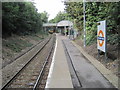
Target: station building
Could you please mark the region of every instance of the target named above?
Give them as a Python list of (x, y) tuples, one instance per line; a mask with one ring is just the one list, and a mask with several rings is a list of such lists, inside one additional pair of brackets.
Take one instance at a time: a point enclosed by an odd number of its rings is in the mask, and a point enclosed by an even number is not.
[(67, 20), (63, 20), (57, 23), (47, 23), (43, 24), (43, 29), (45, 32), (49, 32), (47, 31), (52, 30), (56, 33), (61, 33), (62, 35), (69, 36), (71, 38), (76, 38), (77, 36), (77, 29), (76, 31), (73, 27), (73, 23), (71, 21)]

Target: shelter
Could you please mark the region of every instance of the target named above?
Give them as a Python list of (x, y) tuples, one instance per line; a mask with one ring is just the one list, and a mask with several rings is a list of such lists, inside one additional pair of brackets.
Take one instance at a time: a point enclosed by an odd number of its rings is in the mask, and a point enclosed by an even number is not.
[(57, 27), (69, 26), (73, 26), (73, 23), (71, 21), (65, 20), (61, 20), (63, 21), (58, 22)]
[(54, 32), (58, 32), (64, 35), (73, 35), (74, 32), (73, 27), (73, 23), (71, 21), (67, 20), (63, 20), (57, 23), (47, 23), (43, 24), (43, 30), (46, 32), (50, 30), (53, 30)]
[(56, 31), (57, 23), (47, 23), (43, 24), (43, 30), (45, 30), (45, 32), (46, 32), (52, 29), (54, 32)]
[(67, 20), (63, 20), (57, 23), (57, 29), (59, 29), (59, 32), (65, 35), (71, 35), (72, 33), (73, 23), (71, 21)]

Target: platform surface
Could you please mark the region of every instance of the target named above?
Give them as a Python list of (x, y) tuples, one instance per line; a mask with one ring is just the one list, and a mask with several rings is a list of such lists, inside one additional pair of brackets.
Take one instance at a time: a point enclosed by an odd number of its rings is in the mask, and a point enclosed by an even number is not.
[[(105, 75), (98, 69), (102, 69), (102, 71), (106, 72), (107, 70), (105, 68), (103, 69), (103, 66), (96, 68), (96, 65), (99, 66), (98, 63), (95, 62), (97, 61), (89, 57), (89, 59), (85, 57), (83, 53), (80, 48), (73, 43), (71, 41), (68, 37), (62, 36), (58, 34), (57, 33), (56, 40), (56, 44), (54, 53), (52, 62), (49, 73), (47, 80), (46, 87), (44, 88), (75, 88), (76, 86), (80, 88), (77, 90), (79, 90), (83, 88), (115, 88), (115, 85), (109, 81), (109, 79), (105, 77)], [(76, 79), (78, 79), (74, 76), (75, 74), (73, 70), (71, 65), (70, 60), (70, 59), (71, 58), (71, 60), (78, 77), (81, 83), (81, 85), (77, 85), (79, 84), (78, 81), (76, 83)], [(66, 49), (70, 57), (68, 58), (67, 54), (66, 53)], [(108, 74), (110, 73), (106, 73), (104, 74)], [(116, 78), (114, 81), (116, 82)], [(117, 90), (115, 89), (114, 89), (112, 90)], [(92, 59), (92, 63), (91, 61)]]
[(65, 54), (63, 45), (62, 41), (63, 37), (64, 39), (65, 37), (58, 35), (56, 35), (56, 43), (55, 50), (53, 56), (53, 58), (49, 73), (47, 80), (46, 87), (44, 88), (73, 88), (72, 82), (68, 66), (67, 60)]
[(65, 39), (67, 40), (64, 40), (64, 42), (68, 51), (68, 52), (70, 56), (75, 69), (77, 73), (79, 79), (82, 85), (82, 88), (114, 88), (114, 86), (103, 76), (101, 72), (99, 72), (97, 68), (81, 53), (76, 46), (73, 45), (69, 39)]

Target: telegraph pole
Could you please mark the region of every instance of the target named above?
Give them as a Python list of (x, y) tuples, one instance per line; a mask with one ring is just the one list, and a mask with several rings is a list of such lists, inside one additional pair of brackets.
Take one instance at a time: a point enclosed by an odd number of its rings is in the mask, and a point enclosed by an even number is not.
[(84, 20), (84, 27), (83, 25), (84, 29), (84, 47), (86, 47), (86, 24), (85, 11), (85, 0), (83, 0), (83, 8)]

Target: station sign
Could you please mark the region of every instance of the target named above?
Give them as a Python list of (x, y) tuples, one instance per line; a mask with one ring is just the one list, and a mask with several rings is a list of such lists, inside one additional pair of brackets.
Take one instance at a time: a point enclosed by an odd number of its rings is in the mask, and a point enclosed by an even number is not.
[(97, 49), (102, 50), (100, 51), (106, 52), (106, 20), (98, 22), (99, 26), (98, 24), (97, 37)]

